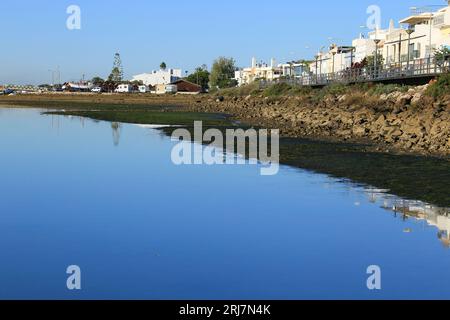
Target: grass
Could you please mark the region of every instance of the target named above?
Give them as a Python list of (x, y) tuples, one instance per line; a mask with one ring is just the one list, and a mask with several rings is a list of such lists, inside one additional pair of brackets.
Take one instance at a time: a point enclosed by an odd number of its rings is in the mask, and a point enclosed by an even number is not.
[(450, 73), (447, 73), (447, 74), (439, 76), (436, 82), (432, 83), (428, 88), (426, 92), (427, 95), (432, 97), (436, 99), (441, 98), (445, 96), (450, 94)]
[(251, 95), (254, 96), (260, 93), (260, 88), (259, 83), (255, 82), (254, 83), (238, 87), (232, 88), (223, 89), (218, 92), (218, 94), (225, 96), (232, 96), (243, 97)]
[(394, 92), (406, 92), (411, 88), (410, 86), (391, 84), (377, 84), (368, 90), (369, 94), (373, 95), (377, 95), (379, 96), (383, 94), (390, 94)]

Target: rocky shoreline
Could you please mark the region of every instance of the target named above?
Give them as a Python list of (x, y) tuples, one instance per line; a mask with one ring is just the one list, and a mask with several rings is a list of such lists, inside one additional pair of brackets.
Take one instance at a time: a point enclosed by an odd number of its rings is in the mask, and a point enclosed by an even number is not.
[(435, 101), (424, 95), (428, 86), (420, 86), (405, 92), (394, 92), (377, 96), (362, 93), (358, 94), (328, 96), (318, 102), (314, 102), (303, 96), (280, 97), (275, 99), (261, 96), (233, 97), (200, 97), (186, 108), (192, 111), (231, 113), (234, 118), (251, 125), (273, 128), (279, 128), (282, 136), (289, 137), (306, 137), (321, 140), (344, 141), (368, 144), (372, 145), (371, 151), (406, 153), (450, 157), (450, 98)]
[(33, 106), (51, 108), (66, 108), (69, 102), (93, 109), (101, 105), (127, 105), (127, 111), (133, 112), (133, 106), (177, 106), (187, 111), (222, 113), (230, 114), (234, 119), (250, 125), (276, 129), (280, 129), (282, 137), (291, 137), (340, 142), (352, 142), (367, 145), (369, 151), (415, 154), (450, 158), (450, 95), (436, 100), (424, 94), (428, 85), (408, 89), (407, 91), (394, 91), (387, 94), (374, 94), (361, 90), (345, 94), (329, 94), (319, 97), (309, 94), (283, 95), (275, 97), (267, 97), (260, 93), (248, 95), (229, 95), (211, 94), (196, 96), (183, 95), (169, 96), (139, 95), (48, 94), (40, 95), (23, 95), (0, 97), (0, 105)]

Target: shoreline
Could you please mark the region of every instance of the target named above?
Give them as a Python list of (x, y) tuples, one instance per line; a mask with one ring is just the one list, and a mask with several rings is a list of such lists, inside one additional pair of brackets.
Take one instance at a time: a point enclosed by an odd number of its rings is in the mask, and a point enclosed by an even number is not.
[(200, 95), (167, 95), (157, 96), (149, 94), (71, 94), (67, 93), (0, 96), (0, 105), (18, 107), (36, 107), (55, 110), (76, 111), (100, 111), (107, 108), (126, 112), (139, 111), (184, 112), (225, 114), (245, 125), (279, 129), (282, 138), (300, 138), (328, 142), (361, 144), (369, 152), (417, 155), (450, 159), (450, 101), (431, 101), (423, 95), (426, 86), (421, 86), (404, 93), (393, 93), (376, 97), (360, 94), (354, 95), (344, 94), (324, 97), (319, 102), (313, 102), (306, 96), (291, 96), (265, 97), (261, 95), (231, 96), (223, 96), (210, 94)]

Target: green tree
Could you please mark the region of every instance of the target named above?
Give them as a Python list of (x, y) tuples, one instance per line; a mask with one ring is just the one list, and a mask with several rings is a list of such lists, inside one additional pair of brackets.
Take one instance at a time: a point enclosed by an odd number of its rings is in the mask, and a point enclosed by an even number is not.
[(166, 70), (167, 68), (167, 66), (165, 62), (162, 62), (160, 65), (160, 69), (162, 70)]
[(114, 57), (114, 62), (112, 71), (108, 78), (108, 81), (110, 81), (118, 83), (122, 81), (123, 81), (123, 73), (124, 75), (123, 68), (121, 58), (119, 53), (116, 53)]
[[(363, 61), (362, 63), (365, 68), (366, 66), (369, 70), (373, 70), (375, 66), (375, 56), (373, 55), (369, 56), (367, 56)], [(378, 69), (382, 69), (382, 68), (384, 65), (384, 57), (380, 54), (378, 55), (377, 56), (377, 64), (376, 64)]]
[(100, 87), (104, 84), (105, 80), (100, 77), (94, 77), (91, 81), (93, 85), (97, 86), (101, 86)]
[(435, 50), (435, 53), (434, 58), (436, 62), (437, 65), (442, 66), (446, 63), (445, 62), (450, 60), (450, 48), (448, 47), (442, 47), (442, 48)]
[(210, 74), (205, 65), (200, 67), (196, 68), (195, 72), (194, 72), (187, 77), (186, 76), (186, 80), (197, 84), (201, 86), (203, 90), (205, 90), (209, 89), (209, 80)]
[(233, 79), (235, 75), (236, 68), (235, 64), (235, 60), (232, 58), (220, 57), (214, 61), (211, 71), (210, 76), (210, 86), (213, 88), (227, 88), (236, 86), (237, 82)]

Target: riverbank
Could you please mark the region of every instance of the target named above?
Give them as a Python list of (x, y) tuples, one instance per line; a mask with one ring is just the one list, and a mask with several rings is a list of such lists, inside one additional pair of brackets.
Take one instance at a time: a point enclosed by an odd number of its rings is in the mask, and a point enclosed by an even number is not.
[[(426, 94), (429, 85), (407, 88), (400, 87), (367, 88), (355, 87), (346, 89), (333, 87), (319, 90), (299, 90), (294, 92), (283, 87), (262, 91), (253, 87), (224, 91), (214, 94), (195, 96), (114, 95), (70, 94), (23, 95), (0, 97), (0, 104), (42, 107), (54, 109), (63, 109), (65, 114), (85, 116), (101, 120), (148, 123), (155, 120), (145, 111), (182, 112), (196, 112), (188, 121), (202, 120), (201, 113), (220, 114), (230, 114), (234, 119), (250, 125), (271, 128), (279, 128), (283, 137), (307, 138), (316, 140), (358, 143), (371, 146), (367, 150), (381, 152), (408, 153), (444, 157), (450, 157), (450, 96), (432, 98)], [(171, 120), (170, 125), (180, 117), (168, 116)], [(131, 113), (140, 111), (140, 116)]]

